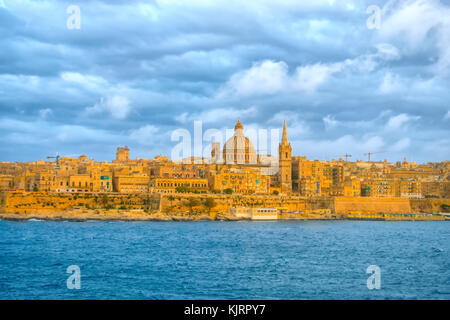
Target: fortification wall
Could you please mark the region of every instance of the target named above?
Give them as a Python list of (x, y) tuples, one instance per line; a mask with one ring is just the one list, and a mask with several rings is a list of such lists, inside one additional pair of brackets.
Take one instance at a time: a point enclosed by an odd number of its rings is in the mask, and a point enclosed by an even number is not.
[(449, 213), (450, 211), (450, 199), (411, 199), (411, 207), (414, 212), (420, 212), (433, 213), (442, 212)]
[(4, 202), (4, 212), (15, 212), (24, 213), (36, 211), (58, 211), (69, 210), (75, 207), (84, 207), (88, 209), (115, 209), (119, 208), (128, 209), (140, 209), (159, 210), (159, 196), (150, 196), (135, 194), (101, 193), (54, 193), (32, 192), (7, 192)]
[[(332, 198), (325, 197), (310, 199), (312, 198), (293, 196), (274, 196), (242, 195), (222, 195), (210, 194), (206, 195), (192, 194), (177, 194), (173, 195), (161, 195), (161, 210), (167, 212), (174, 212), (191, 210), (189, 205), (190, 199), (196, 199), (197, 205), (192, 207), (192, 211), (205, 211), (218, 212), (229, 211), (231, 207), (268, 207), (282, 209), (290, 211), (305, 211), (331, 208), (333, 204)], [(207, 197), (214, 200), (214, 206), (210, 209), (205, 205)]]
[(337, 214), (360, 213), (408, 213), (412, 212), (410, 204), (410, 200), (406, 198), (384, 198), (362, 197), (335, 197), (334, 205), (335, 207), (335, 211)]
[(4, 211), (5, 210), (6, 198), (6, 194), (7, 196), (6, 192), (0, 191), (0, 212)]
[[(359, 213), (400, 213), (423, 212), (429, 213), (444, 212), (450, 208), (450, 199), (418, 199), (396, 198), (346, 197), (320, 197), (316, 198), (293, 196), (269, 196), (247, 195), (199, 194), (150, 195), (138, 194), (98, 193), (54, 193), (32, 192), (5, 192), (0, 194), (0, 210), (9, 213), (28, 213), (36, 211), (46, 211), (51, 212), (69, 210), (75, 208), (98, 209), (132, 209), (159, 210), (163, 212), (183, 212), (190, 211), (198, 213), (203, 212), (228, 212), (231, 207), (271, 207), (281, 209), (288, 212), (293, 211), (309, 212), (313, 210), (332, 209), (338, 214)], [(208, 207), (206, 199), (213, 199), (213, 205)]]

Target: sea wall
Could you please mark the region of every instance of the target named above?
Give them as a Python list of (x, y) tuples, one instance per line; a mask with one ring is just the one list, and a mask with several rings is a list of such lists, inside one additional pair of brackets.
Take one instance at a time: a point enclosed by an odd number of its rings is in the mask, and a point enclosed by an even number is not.
[(450, 211), (450, 199), (418, 199), (396, 198), (346, 197), (322, 197), (276, 196), (207, 194), (180, 194), (166, 195), (154, 194), (150, 195), (138, 194), (102, 193), (55, 193), (33, 192), (2, 192), (0, 196), (0, 211), (9, 213), (56, 212), (78, 209), (125, 210), (134, 210), (157, 211), (165, 213), (174, 213), (181, 212), (200, 213), (229, 212), (232, 207), (268, 207), (280, 209), (284, 212), (316, 212), (325, 209), (333, 211), (337, 214), (362, 213), (400, 213), (423, 212), (427, 213), (446, 212)]
[[(162, 195), (160, 207), (162, 211), (169, 212), (188, 211), (202, 211), (221, 212), (228, 211), (233, 207), (266, 207), (275, 208), (287, 211), (308, 211), (320, 209), (326, 209), (333, 206), (333, 202), (331, 197), (323, 197), (313, 198), (294, 196), (277, 196), (239, 195), (224, 195), (210, 194), (206, 195), (194, 194), (177, 194), (173, 195)], [(207, 205), (208, 198), (213, 200), (213, 204), (209, 207)]]
[(411, 202), (411, 207), (414, 212), (421, 212), (432, 213), (441, 212), (450, 213), (450, 199), (411, 199), (410, 204)]
[(7, 192), (3, 201), (3, 211), (10, 212), (27, 213), (37, 211), (63, 211), (83, 207), (87, 209), (138, 209), (159, 210), (159, 196), (149, 196), (136, 194), (102, 193), (55, 193), (33, 192)]
[[(287, 211), (307, 211), (332, 208), (334, 200), (330, 197), (311, 198), (295, 196), (263, 196), (253, 195), (183, 194), (163, 195), (155, 194), (151, 195), (108, 193), (54, 193), (32, 192), (7, 192), (4, 198), (4, 212), (11, 212), (26, 213), (37, 211), (56, 211), (71, 210), (75, 208), (98, 209), (138, 209), (159, 210), (163, 212), (222, 212), (229, 211), (231, 207), (272, 207)], [(210, 202), (208, 207), (207, 198)]]
[(407, 198), (384, 198), (362, 197), (335, 197), (334, 202), (335, 212), (338, 214), (361, 213), (408, 213), (412, 212), (410, 204), (410, 200)]

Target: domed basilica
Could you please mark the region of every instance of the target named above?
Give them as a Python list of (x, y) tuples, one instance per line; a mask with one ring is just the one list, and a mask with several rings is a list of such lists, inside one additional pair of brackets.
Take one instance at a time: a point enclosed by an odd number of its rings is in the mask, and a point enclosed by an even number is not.
[(235, 126), (235, 131), (232, 137), (226, 141), (224, 145), (222, 154), (224, 163), (229, 164), (257, 164), (257, 155), (254, 147), (252, 143), (248, 138), (244, 136), (243, 130), (243, 126), (241, 123), (239, 118), (237, 123)]
[[(224, 169), (218, 168), (222, 163), (228, 167), (233, 167), (236, 174), (248, 170), (249, 173), (253, 169), (257, 171), (262, 175), (271, 175), (273, 182), (278, 182), (281, 188), (281, 192), (286, 193), (290, 193), (292, 184), (291, 177), (292, 153), (292, 149), (287, 136), (286, 123), (284, 120), (282, 139), (278, 149), (278, 159), (269, 155), (258, 155), (252, 142), (244, 134), (244, 129), (239, 117), (235, 126), (234, 133), (232, 137), (228, 139), (224, 145), (220, 154), (220, 142), (213, 142), (211, 146), (211, 164), (217, 164), (216, 173), (218, 177)], [(275, 160), (276, 164), (275, 171), (271, 170)], [(259, 178), (254, 181), (259, 185)], [(226, 185), (228, 181), (221, 181)], [(236, 190), (237, 186), (233, 186)], [(267, 190), (271, 189), (267, 186)]]

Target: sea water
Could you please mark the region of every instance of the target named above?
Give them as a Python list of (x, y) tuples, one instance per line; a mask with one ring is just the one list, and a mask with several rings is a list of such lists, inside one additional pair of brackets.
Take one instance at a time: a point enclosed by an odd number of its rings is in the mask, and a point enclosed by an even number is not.
[[(227, 222), (55, 222), (39, 221), (0, 221), (0, 299), (450, 299), (450, 222), (329, 221)], [(73, 274), (67, 273), (69, 265), (79, 267), (79, 289), (69, 289), (68, 280)], [(379, 266), (379, 289), (369, 289), (368, 280), (374, 274), (366, 272), (369, 266)]]

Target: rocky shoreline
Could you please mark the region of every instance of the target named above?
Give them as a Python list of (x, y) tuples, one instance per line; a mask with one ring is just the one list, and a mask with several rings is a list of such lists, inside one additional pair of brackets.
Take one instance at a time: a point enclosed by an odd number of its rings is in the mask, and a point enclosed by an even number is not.
[(247, 220), (225, 213), (210, 214), (204, 213), (195, 214), (181, 213), (166, 213), (154, 212), (150, 213), (131, 211), (104, 211), (94, 210), (96, 211), (82, 212), (72, 211), (50, 212), (42, 212), (38, 211), (31, 213), (12, 213), (0, 212), (0, 219), (14, 221), (23, 221), (33, 219), (48, 221), (70, 221), (74, 222), (95, 221), (171, 221), (230, 221)]
[[(136, 222), (143, 221), (166, 222), (171, 221), (175, 222), (192, 221), (247, 221), (251, 219), (241, 217), (237, 217), (229, 212), (219, 212), (215, 213), (199, 212), (165, 212), (155, 211), (147, 212), (143, 210), (97, 210), (74, 210), (52, 211), (35, 211), (27, 213), (19, 212), (10, 212), (0, 211), (0, 220), (19, 221), (25, 221), (33, 219), (45, 221), (68, 221), (75, 222), (98, 221), (123, 221)], [(439, 219), (426, 217), (417, 217), (409, 219), (395, 219), (372, 215), (362, 216), (353, 216), (311, 215), (304, 215), (292, 218), (284, 217), (280, 217), (279, 220), (375, 220), (379, 221), (402, 220), (406, 221), (417, 220), (431, 220), (450, 221), (449, 217)]]

